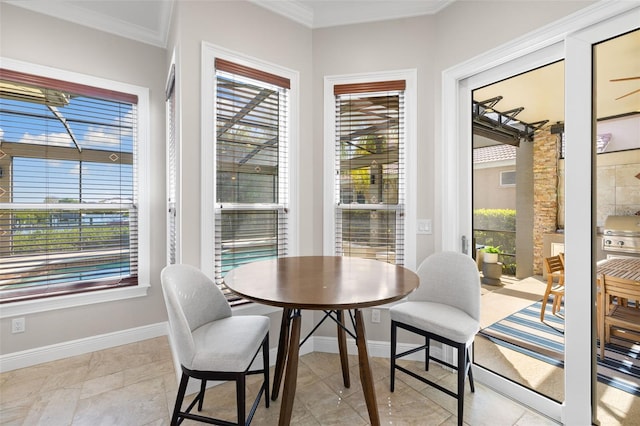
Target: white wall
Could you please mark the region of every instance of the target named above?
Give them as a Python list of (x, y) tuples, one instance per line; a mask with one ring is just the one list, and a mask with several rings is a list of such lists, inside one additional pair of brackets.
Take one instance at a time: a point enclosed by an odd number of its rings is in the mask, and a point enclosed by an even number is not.
[(317, 215), (313, 207), (314, 194), (303, 189), (310, 187), (315, 178), (310, 155), (312, 122), (311, 117), (311, 30), (248, 2), (217, 2), (177, 2), (175, 6), (178, 19), (170, 51), (176, 46), (179, 51), (179, 88), (181, 97), (183, 173), (182, 177), (183, 193), (183, 261), (197, 266), (200, 262), (200, 181), (200, 74), (201, 44), (204, 41), (236, 52), (300, 72), (300, 118), (299, 151), (301, 158), (300, 174), (297, 184), (301, 188), (299, 201), (301, 223), (299, 240), (302, 254), (314, 253), (311, 231)]
[[(441, 234), (448, 232), (440, 227), (438, 186), (442, 167), (436, 160), (435, 140), (439, 137), (441, 72), (449, 67), (455, 65), (587, 6), (594, 2), (486, 1), (457, 1), (434, 16), (425, 16), (364, 24), (318, 29), (313, 31), (314, 158), (321, 158), (323, 138), (322, 117), (323, 76), (412, 68), (416, 68), (418, 77), (418, 124), (417, 135), (418, 179), (407, 185), (417, 185), (418, 200), (417, 218), (433, 218), (433, 235), (417, 235), (416, 265), (428, 255), (439, 249)], [(389, 324), (383, 315), (381, 325), (367, 323), (367, 336), (369, 340), (389, 341)], [(322, 182), (319, 175), (314, 184), (314, 193), (322, 193)], [(321, 223), (318, 217), (314, 238), (321, 239)], [(320, 330), (321, 334), (332, 335), (334, 326), (327, 326)], [(318, 197), (316, 209), (320, 210), (322, 201)]]
[[(0, 323), (1, 354), (18, 351), (165, 321), (166, 313), (158, 282), (159, 273), (165, 262), (164, 87), (169, 59), (173, 50), (177, 52), (177, 71), (183, 151), (182, 200), (183, 262), (197, 265), (200, 261), (200, 49), (202, 40), (300, 72), (300, 137), (299, 160), (300, 254), (322, 254), (322, 213), (323, 77), (329, 75), (413, 68), (418, 69), (418, 181), (409, 183), (416, 186), (418, 197), (418, 218), (433, 218), (434, 235), (420, 235), (417, 240), (417, 262), (438, 249), (441, 233), (439, 210), (438, 177), (442, 172), (434, 146), (440, 132), (440, 89), (443, 70), (589, 5), (594, 2), (521, 1), (515, 2), (457, 1), (436, 15), (390, 21), (312, 30), (247, 2), (229, 1), (176, 1), (169, 45), (167, 51), (0, 3), (0, 52), (4, 56), (151, 87), (152, 125), (152, 286), (149, 297), (27, 316), (27, 333), (11, 335), (9, 319)], [(384, 312), (381, 326), (368, 326), (368, 339), (388, 341), (388, 322)]]
[(611, 138), (605, 152), (612, 152), (640, 148), (640, 114), (631, 116), (621, 117), (597, 122), (597, 134), (611, 134)]
[[(418, 195), (417, 218), (433, 218), (433, 192), (435, 175), (432, 167), (426, 167), (433, 159), (433, 144), (427, 142), (430, 131), (433, 127), (433, 110), (434, 86), (430, 83), (435, 80), (433, 61), (434, 47), (437, 43), (433, 16), (422, 17), (321, 29), (315, 30), (313, 36), (314, 104), (314, 158), (322, 159), (323, 152), (323, 80), (325, 76), (411, 69), (417, 69), (417, 92), (418, 108), (417, 125), (418, 145), (417, 149), (418, 161), (417, 182), (407, 182), (408, 189), (415, 185)], [(433, 252), (434, 235), (420, 235), (417, 242), (418, 258), (423, 258), (428, 253)], [(322, 180), (318, 179), (315, 182), (314, 193), (322, 194)], [(318, 222), (315, 238), (322, 241), (322, 223)], [(323, 164), (318, 161), (318, 174), (321, 175)], [(316, 199), (317, 209), (322, 209), (321, 199)]]
[(95, 304), (88, 306), (26, 315), (26, 333), (10, 334), (11, 317), (0, 321), (1, 355), (148, 325), (166, 321), (166, 312), (158, 280), (160, 269), (164, 266), (165, 254), (164, 196), (165, 190), (164, 165), (165, 117), (164, 108), (165, 50), (34, 13), (2, 2), (0, 6), (0, 54), (4, 57), (86, 74), (150, 88), (151, 188), (151, 271), (151, 285), (148, 296), (116, 302)]
[[(316, 223), (322, 221), (315, 208), (315, 193), (307, 190), (319, 178), (315, 175), (311, 133), (312, 128), (311, 77), (312, 30), (248, 2), (187, 2), (175, 3), (173, 24), (167, 52), (177, 51), (177, 62), (176, 66), (177, 92), (181, 119), (182, 169), (182, 262), (200, 267), (201, 255), (201, 197), (200, 186), (201, 166), (201, 49), (203, 41), (231, 51), (298, 72), (300, 77), (299, 85), (299, 134), (291, 137), (298, 140), (298, 154), (300, 159), (299, 174), (293, 183), (300, 188), (297, 212), (294, 207), (289, 211), (299, 217), (299, 235), (291, 235), (290, 238), (297, 238), (301, 256), (321, 252), (321, 240), (316, 242), (312, 233)], [(271, 317), (271, 347), (276, 347), (281, 316), (274, 313)], [(304, 315), (303, 331), (311, 328), (312, 316)]]

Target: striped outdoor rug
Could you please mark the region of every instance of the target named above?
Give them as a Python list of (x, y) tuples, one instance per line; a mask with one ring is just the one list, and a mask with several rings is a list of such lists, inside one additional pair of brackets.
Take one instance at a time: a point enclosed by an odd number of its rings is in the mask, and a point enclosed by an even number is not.
[[(559, 367), (564, 367), (564, 329), (563, 310), (556, 316), (551, 314), (551, 303), (547, 304), (544, 323), (540, 321), (541, 302), (539, 301), (481, 330), (479, 334), (487, 338), (496, 344), (523, 353), (540, 360)], [(612, 338), (611, 344), (606, 346), (604, 363), (598, 357), (598, 381), (640, 397), (640, 344), (620, 339)]]

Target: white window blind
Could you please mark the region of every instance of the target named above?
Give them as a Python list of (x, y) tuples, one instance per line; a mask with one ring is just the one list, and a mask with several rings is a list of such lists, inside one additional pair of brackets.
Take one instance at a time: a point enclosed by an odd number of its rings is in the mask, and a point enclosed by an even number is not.
[(177, 260), (177, 204), (176, 200), (177, 196), (177, 152), (176, 129), (175, 66), (172, 66), (168, 82), (166, 93), (167, 127), (167, 260), (168, 264), (175, 264)]
[(335, 253), (340, 255), (370, 258), (396, 264), (404, 264), (405, 161), (404, 130), (404, 100), (405, 80), (373, 83), (334, 85), (336, 127), (335, 154), (336, 185), (335, 192)]
[(6, 302), (121, 286), (138, 285), (138, 223), (136, 153), (137, 96), (8, 70), (0, 69), (0, 302)]
[[(222, 284), (222, 279), (229, 270), (246, 263), (287, 255), (288, 179), (288, 104), (289, 80), (216, 58), (216, 134), (215, 237), (215, 276), (217, 284)], [(241, 303), (231, 293), (227, 292), (231, 303)]]

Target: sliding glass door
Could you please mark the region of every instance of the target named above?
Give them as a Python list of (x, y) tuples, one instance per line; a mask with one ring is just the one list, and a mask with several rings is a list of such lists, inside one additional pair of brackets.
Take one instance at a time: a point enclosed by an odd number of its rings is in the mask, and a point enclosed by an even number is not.
[(495, 388), (559, 421), (577, 424), (589, 424), (595, 419), (596, 389), (595, 326), (593, 312), (595, 308), (596, 235), (595, 196), (595, 117), (592, 110), (592, 75), (593, 45), (637, 28), (640, 21), (640, 8), (627, 2), (606, 5), (597, 4), (582, 13), (557, 24), (459, 66), (443, 72), (443, 128), (440, 148), (444, 172), (442, 186), (442, 228), (447, 230), (442, 239), (442, 249), (470, 252), (476, 248), (470, 244), (472, 233), (472, 175), (471, 171), (472, 135), (472, 91), (489, 83), (562, 59), (565, 65), (565, 142), (564, 186), (565, 226), (564, 230), (565, 272), (566, 281), (582, 284), (567, 287), (564, 307), (565, 311), (564, 402), (555, 401), (477, 365), (474, 372), (478, 380)]
[[(474, 249), (483, 287), (481, 302), (481, 328), (474, 343), (474, 361), (478, 366), (560, 403), (564, 400), (564, 309), (562, 305), (561, 256), (564, 252), (564, 190), (562, 141), (564, 116), (564, 61), (557, 61), (472, 90), (472, 143), (473, 208), (472, 217)], [(550, 273), (545, 270), (546, 264), (555, 260), (558, 272)], [(497, 262), (489, 259), (488, 252), (499, 251)], [(554, 293), (547, 295), (547, 288)]]
[[(549, 313), (544, 322), (540, 321), (540, 302), (545, 289), (542, 258), (551, 247), (543, 238), (555, 232), (563, 222), (558, 206), (548, 212), (551, 225), (543, 229), (536, 229), (534, 221), (540, 222), (543, 212), (536, 213), (535, 205), (544, 203), (534, 198), (535, 174), (540, 179), (540, 170), (534, 171), (534, 155), (540, 160), (541, 151), (553, 158), (553, 168), (549, 159), (540, 164), (551, 175), (541, 180), (554, 186), (544, 191), (556, 194), (562, 190), (562, 180), (557, 178), (561, 168), (557, 152), (558, 135), (551, 133), (550, 124), (564, 120), (564, 43), (555, 43), (550, 46), (462, 80), (459, 95), (460, 114), (467, 115), (460, 123), (460, 131), (465, 137), (460, 139), (458, 167), (463, 189), (461, 212), (460, 228), (463, 235), (470, 235), (467, 252), (475, 254), (483, 284), (481, 332), (476, 339), (474, 347), (474, 372), (480, 380), (555, 418), (560, 419), (565, 386), (563, 369), (564, 357), (561, 318)], [(543, 337), (525, 338), (526, 328), (542, 333), (541, 328), (548, 328), (552, 341), (538, 346)], [(485, 246), (498, 246), (500, 251), (498, 266), (488, 263), (484, 251)], [(534, 104), (547, 103), (549, 98), (553, 100), (553, 107), (542, 114)], [(541, 91), (541, 84), (546, 92), (544, 98), (534, 99), (535, 93), (527, 92), (532, 86)], [(526, 108), (514, 118), (519, 106)], [(497, 279), (492, 269), (499, 269)]]
[[(584, 327), (577, 321), (567, 321), (567, 333), (577, 343), (567, 346), (568, 369), (567, 376), (574, 377), (589, 367), (597, 381), (593, 380), (589, 395), (580, 387), (580, 379), (566, 383), (566, 392), (576, 392), (575, 402), (567, 399), (567, 407), (574, 410), (580, 398), (590, 397), (598, 411), (594, 415), (601, 424), (630, 424), (640, 411), (640, 398), (632, 394), (638, 382), (631, 374), (625, 378), (623, 372), (637, 362), (637, 340), (624, 339), (629, 351), (612, 356), (621, 361), (613, 375), (608, 365), (612, 361), (609, 347), (602, 363), (597, 356), (596, 309), (596, 298), (598, 291), (597, 262), (606, 258), (607, 254), (602, 252), (602, 236), (600, 232), (608, 215), (635, 215), (639, 202), (636, 179), (639, 165), (640, 137), (637, 131), (640, 121), (640, 63), (637, 59), (640, 51), (639, 25), (640, 19), (640, 8), (588, 28), (567, 39), (567, 74), (576, 77), (567, 82), (567, 98), (572, 100), (567, 106), (566, 147), (568, 157), (566, 171), (567, 199), (567, 216), (577, 225), (567, 232), (567, 251), (576, 250), (576, 256), (567, 257), (567, 277), (591, 285), (584, 289), (568, 290), (569, 306), (579, 319), (591, 314), (592, 333), (588, 336), (581, 335)], [(631, 77), (632, 85), (620, 85), (616, 80)], [(591, 182), (590, 191), (583, 190), (587, 177)], [(588, 205), (591, 215), (583, 214)], [(590, 170), (590, 176), (585, 174), (585, 169)], [(636, 58), (627, 64), (626, 59)], [(583, 356), (586, 351), (591, 357)]]

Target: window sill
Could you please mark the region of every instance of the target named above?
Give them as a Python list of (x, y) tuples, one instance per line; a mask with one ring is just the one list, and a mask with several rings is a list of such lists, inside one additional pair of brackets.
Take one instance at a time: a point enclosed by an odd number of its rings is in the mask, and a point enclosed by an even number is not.
[(136, 286), (74, 294), (28, 301), (8, 303), (0, 306), (0, 318), (4, 318), (62, 309), (120, 300), (144, 296), (146, 296), (150, 284), (141, 284)]

